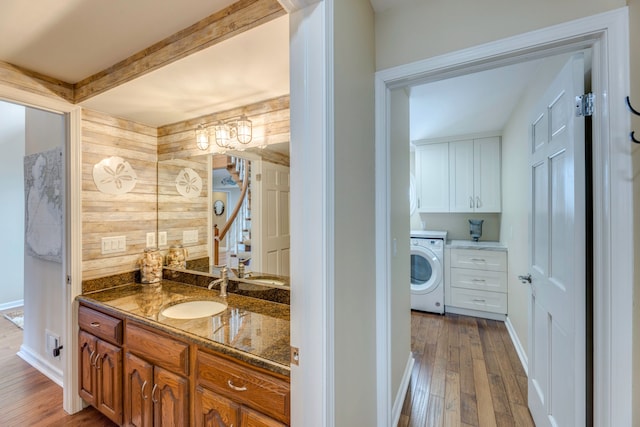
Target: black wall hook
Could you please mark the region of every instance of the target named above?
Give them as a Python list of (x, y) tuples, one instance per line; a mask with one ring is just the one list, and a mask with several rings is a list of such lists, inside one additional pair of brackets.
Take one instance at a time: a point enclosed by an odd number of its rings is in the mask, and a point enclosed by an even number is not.
[[(636, 115), (640, 116), (640, 112), (632, 107), (629, 96), (627, 96), (626, 99), (626, 103), (631, 112), (635, 114)], [(636, 139), (635, 136), (635, 131), (630, 132), (630, 140), (636, 143), (640, 144), (640, 140)]]
[(632, 107), (629, 96), (626, 97), (626, 102), (628, 107), (635, 115), (639, 115), (640, 117), (640, 111), (638, 111)]

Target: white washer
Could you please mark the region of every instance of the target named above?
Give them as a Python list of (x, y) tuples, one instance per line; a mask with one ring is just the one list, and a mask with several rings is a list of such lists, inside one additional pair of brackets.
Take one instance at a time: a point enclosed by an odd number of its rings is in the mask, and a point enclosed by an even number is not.
[(444, 247), (447, 235), (447, 231), (411, 230), (411, 309), (444, 314)]

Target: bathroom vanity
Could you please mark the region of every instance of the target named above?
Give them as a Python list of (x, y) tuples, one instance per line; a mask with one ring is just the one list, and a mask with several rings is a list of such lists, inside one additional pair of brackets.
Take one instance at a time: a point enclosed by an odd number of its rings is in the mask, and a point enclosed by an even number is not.
[[(154, 425), (228, 425), (247, 427), (288, 425), (290, 420), (289, 305), (231, 294), (224, 298), (219, 297), (218, 291), (166, 280), (159, 286), (132, 284), (78, 296), (80, 397), (119, 425), (149, 426)], [(222, 304), (220, 313), (196, 318), (176, 318), (163, 315), (167, 308), (187, 301), (210, 301)]]

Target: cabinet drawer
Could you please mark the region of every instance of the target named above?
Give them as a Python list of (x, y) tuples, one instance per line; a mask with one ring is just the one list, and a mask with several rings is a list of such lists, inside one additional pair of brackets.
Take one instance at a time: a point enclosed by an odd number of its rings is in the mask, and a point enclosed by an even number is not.
[(455, 268), (462, 268), (493, 271), (507, 271), (507, 254), (503, 251), (484, 250), (462, 249), (451, 248), (451, 263), (450, 267)]
[(290, 411), (290, 387), (286, 382), (213, 355), (200, 351), (197, 355), (196, 365), (197, 379), (198, 384), (209, 388), (215, 392), (227, 397), (232, 400), (246, 405), (283, 422), (288, 423)]
[(456, 268), (451, 268), (451, 286), (455, 287), (485, 291), (498, 292), (507, 292), (507, 276), (506, 272), (501, 272), (480, 270), (476, 270)]
[(507, 314), (507, 293), (490, 292), (486, 292), (468, 289), (457, 288), (451, 287), (451, 305), (455, 307), (484, 311), (501, 314)]
[(129, 351), (154, 364), (165, 368), (176, 373), (188, 376), (189, 347), (186, 343), (176, 340), (156, 331), (150, 331), (137, 324), (129, 322), (125, 329), (125, 343)]
[(122, 320), (110, 316), (85, 306), (80, 306), (78, 312), (78, 322), (80, 328), (89, 332), (93, 335), (115, 344), (122, 344)]

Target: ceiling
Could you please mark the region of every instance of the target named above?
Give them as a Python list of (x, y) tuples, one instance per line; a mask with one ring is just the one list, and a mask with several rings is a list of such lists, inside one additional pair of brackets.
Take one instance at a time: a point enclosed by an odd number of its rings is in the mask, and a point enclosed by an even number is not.
[[(0, 7), (0, 60), (70, 83), (75, 83), (109, 67), (151, 45), (232, 4), (236, 0), (119, 0), (99, 1), (77, 0), (2, 0)], [(160, 126), (280, 96), (289, 93), (289, 40), (288, 15), (267, 23), (91, 98), (81, 103), (85, 107), (153, 126)], [(411, 140), (434, 138), (456, 134), (501, 130), (527, 81), (534, 71), (535, 66), (516, 65), (509, 67), (450, 79), (411, 88), (410, 94), (411, 114)], [(396, 7), (409, 0), (369, 0), (377, 13)]]
[(414, 141), (487, 132), (500, 131), (504, 128), (512, 112), (517, 105), (525, 89), (536, 73), (543, 60), (536, 60), (461, 76), (413, 87), (410, 91), (410, 140)]

